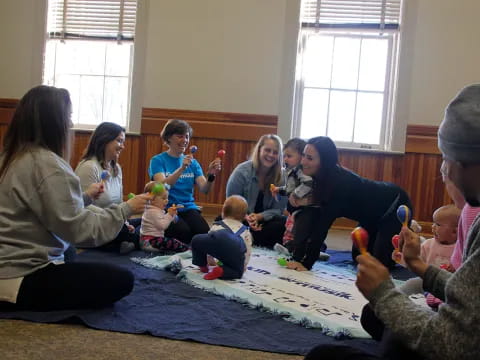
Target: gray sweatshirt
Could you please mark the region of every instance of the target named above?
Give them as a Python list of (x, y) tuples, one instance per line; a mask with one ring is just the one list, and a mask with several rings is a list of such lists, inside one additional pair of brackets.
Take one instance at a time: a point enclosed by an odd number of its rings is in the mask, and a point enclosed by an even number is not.
[(425, 290), (446, 302), (440, 306), (438, 313), (416, 305), (397, 289), (391, 280), (383, 282), (374, 292), (369, 300), (373, 307), (376, 314), (395, 335), (409, 347), (417, 351), (428, 359), (463, 359), (480, 359), (480, 218), (477, 218), (471, 229), (464, 254), (463, 265), (453, 274), (430, 265), (425, 274), (423, 286)]
[(5, 279), (22, 277), (44, 266), (51, 261), (63, 261), (63, 254), (69, 243), (86, 247), (93, 247), (101, 245), (116, 237), (126, 219), (131, 215), (131, 207), (126, 203), (112, 206), (99, 212), (95, 212), (85, 209), (79, 180), (68, 163), (52, 152), (41, 148), (28, 152), (16, 160), (11, 166), (0, 183), (0, 279)]

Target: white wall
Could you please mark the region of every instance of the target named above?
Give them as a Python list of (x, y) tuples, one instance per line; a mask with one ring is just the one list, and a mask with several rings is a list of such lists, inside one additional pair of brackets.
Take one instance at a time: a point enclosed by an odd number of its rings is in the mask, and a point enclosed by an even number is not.
[(263, 114), (274, 114), (278, 112), (280, 75), (284, 31), (285, 7), (285, 0), (192, 0), (188, 1), (150, 1), (150, 16), (148, 22), (148, 39), (146, 57), (146, 72), (144, 105), (148, 107), (161, 107), (196, 110), (214, 110), (218, 111)]
[[(149, 0), (146, 24), (146, 45), (144, 62), (143, 81), (141, 106), (152, 107), (278, 115), (280, 136), (287, 138), (290, 130), (293, 78), (299, 0), (181, 0)], [(477, 16), (480, 12), (480, 0), (407, 0), (398, 89), (398, 117), (411, 124), (438, 125), (441, 120), (444, 107), (460, 88), (467, 84), (480, 81), (480, 47), (478, 43)], [(38, 38), (42, 33), (38, 19), (41, 15), (40, 0), (1, 0), (0, 8), (0, 98), (19, 98), (39, 80), (38, 69), (41, 58), (39, 53)]]

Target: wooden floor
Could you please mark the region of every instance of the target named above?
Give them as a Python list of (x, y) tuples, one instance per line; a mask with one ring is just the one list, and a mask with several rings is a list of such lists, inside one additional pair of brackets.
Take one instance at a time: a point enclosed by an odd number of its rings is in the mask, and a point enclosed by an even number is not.
[[(78, 360), (114, 359), (119, 360), (147, 359), (184, 360), (245, 360), (301, 360), (303, 356), (281, 354), (247, 350), (228, 347), (202, 344), (189, 341), (179, 341), (144, 335), (127, 334), (90, 329), (83, 325), (61, 324), (42, 324), (20, 321), (0, 320), (0, 360), (69, 360), (73, 359)], [(330, 249), (350, 249), (351, 245), (348, 231), (331, 230), (326, 243)]]

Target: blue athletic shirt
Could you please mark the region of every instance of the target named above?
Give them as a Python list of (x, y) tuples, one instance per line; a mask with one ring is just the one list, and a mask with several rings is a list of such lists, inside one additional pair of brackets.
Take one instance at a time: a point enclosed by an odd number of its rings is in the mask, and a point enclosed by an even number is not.
[[(195, 179), (200, 176), (203, 176), (203, 172), (201, 167), (197, 160), (193, 159), (190, 165), (186, 168), (178, 179), (176, 183), (172, 185), (169, 191), (169, 200), (168, 207), (173, 204), (180, 205), (184, 205), (183, 209), (179, 208), (178, 211), (181, 211), (191, 209), (198, 209), (198, 207), (195, 203), (193, 193), (194, 193)], [(169, 176), (182, 165), (185, 156), (183, 153), (179, 158), (170, 156), (167, 152), (163, 152), (163, 153), (153, 156), (150, 163), (148, 172), (151, 180), (156, 173), (162, 173), (167, 177)]]

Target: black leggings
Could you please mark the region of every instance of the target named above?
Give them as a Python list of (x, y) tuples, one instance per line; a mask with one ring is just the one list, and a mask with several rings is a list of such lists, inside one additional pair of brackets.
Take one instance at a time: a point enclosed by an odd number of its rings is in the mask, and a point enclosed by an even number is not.
[(175, 238), (186, 244), (190, 243), (193, 236), (197, 234), (202, 234), (207, 233), (211, 229), (206, 221), (202, 216), (200, 211), (195, 209), (190, 209), (182, 212), (178, 212), (178, 222), (172, 222), (165, 232), (165, 237)]
[(51, 264), (24, 277), (15, 304), (7, 302), (0, 302), (0, 311), (14, 311), (18, 310), (45, 311), (103, 307), (111, 304), (129, 294), (133, 290), (134, 276), (129, 270), (109, 264), (73, 262), (57, 265)]

